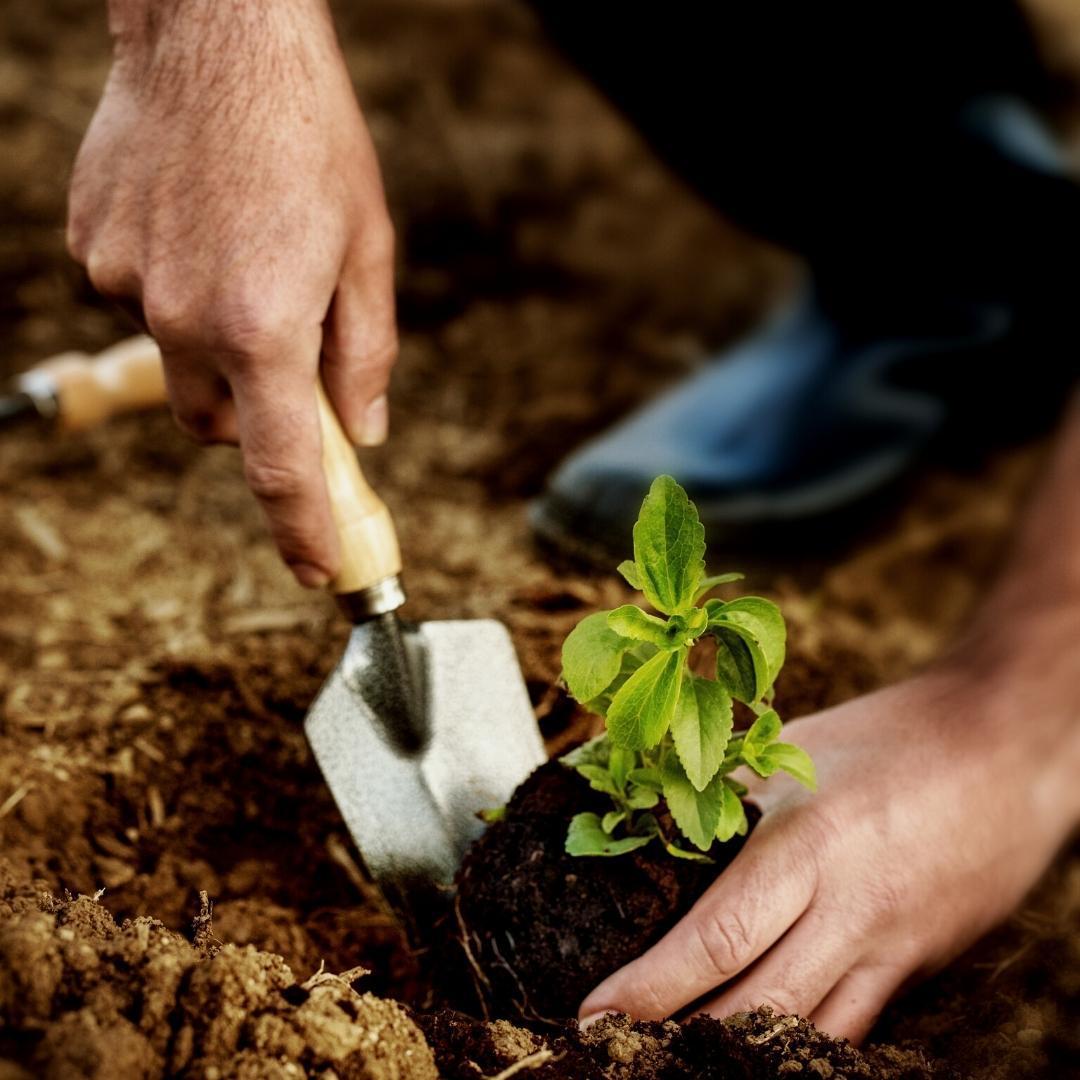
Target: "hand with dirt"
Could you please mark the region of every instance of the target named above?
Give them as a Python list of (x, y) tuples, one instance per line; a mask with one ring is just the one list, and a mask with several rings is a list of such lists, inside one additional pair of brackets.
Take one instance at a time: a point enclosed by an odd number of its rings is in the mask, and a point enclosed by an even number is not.
[(1076, 677), (1080, 636), (1080, 504), (1073, 489), (1080, 469), (1080, 413), (1077, 409), (1028, 520), (1011, 571), (986, 604), (969, 636), (939, 666), (909, 681), (786, 726), (785, 737), (809, 750), (817, 765), (820, 786), (816, 795), (779, 776), (752, 786), (750, 794), (764, 815), (742, 852), (666, 937), (591, 992), (579, 1011), (584, 1021), (609, 1010), (657, 1020), (687, 1010), (723, 1016), (762, 1004), (810, 1018), (828, 1033), (861, 1040), (891, 996), (906, 982), (941, 967), (1016, 908), (1080, 820), (1080, 695)]
[(353, 93), (324, 0), (110, 0), (110, 25), (115, 45), (114, 65), (77, 160), (70, 192), (68, 245), (101, 293), (137, 306), (163, 353), (169, 397), (179, 425), (201, 441), (240, 442), (247, 481), (261, 501), (280, 551), (302, 585), (323, 585), (338, 568), (339, 552), (321, 467), (315, 384), (319, 374), (352, 441), (373, 445), (387, 437), (387, 380), (396, 355), (393, 291), (393, 237), (373, 148)]

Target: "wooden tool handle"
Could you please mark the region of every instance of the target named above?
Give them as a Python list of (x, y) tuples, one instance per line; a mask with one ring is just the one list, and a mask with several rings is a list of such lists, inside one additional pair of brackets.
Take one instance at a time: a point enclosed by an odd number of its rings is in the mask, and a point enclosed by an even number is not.
[(56, 420), (62, 431), (72, 432), (87, 430), (119, 414), (160, 405), (166, 401), (166, 389), (160, 351), (154, 341), (146, 336), (138, 336), (118, 343), (95, 356), (77, 352), (65, 353), (42, 362), (18, 380), (31, 394), (44, 386), (54, 395), (57, 407)]
[(342, 553), (342, 569), (328, 587), (336, 594), (360, 592), (396, 576), (401, 572), (401, 558), (395, 529), (389, 511), (364, 478), (355, 452), (320, 382), (317, 386), (317, 398), (323, 445), (322, 464)]

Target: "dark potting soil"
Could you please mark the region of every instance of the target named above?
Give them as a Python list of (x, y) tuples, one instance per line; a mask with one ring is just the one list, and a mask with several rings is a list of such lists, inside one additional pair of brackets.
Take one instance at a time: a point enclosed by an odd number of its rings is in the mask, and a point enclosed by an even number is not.
[[(661, 937), (691, 906), (743, 846), (741, 837), (716, 848), (714, 865), (674, 859), (658, 843), (617, 858), (567, 856), (564, 843), (570, 818), (578, 812), (608, 810), (611, 804), (571, 770), (552, 760), (538, 769), (521, 785), (507, 806), (504, 818), (492, 825), (470, 849), (459, 872), (453, 950), (447, 970), (467, 969), (470, 994), (449, 996), (474, 1012), (478, 1005), (483, 1015), (518, 1016), (530, 1022), (575, 1017), (580, 1003), (592, 988)], [(752, 825), (759, 815), (755, 807), (747, 806)]]
[(932, 1063), (919, 1051), (889, 1047), (858, 1050), (845, 1040), (832, 1040), (798, 1017), (777, 1017), (768, 1009), (738, 1014), (722, 1021), (700, 1016), (681, 1026), (674, 1023), (634, 1022), (624, 1015), (605, 1017), (582, 1033), (572, 1021), (540, 1036), (501, 1020), (486, 1022), (449, 1010), (414, 1017), (431, 1046), (442, 1080), (474, 1080), (478, 1076), (502, 1076), (515, 1066), (532, 1080), (772, 1080), (787, 1077), (804, 1077), (808, 1080), (917, 1080), (952, 1077), (956, 1074)]

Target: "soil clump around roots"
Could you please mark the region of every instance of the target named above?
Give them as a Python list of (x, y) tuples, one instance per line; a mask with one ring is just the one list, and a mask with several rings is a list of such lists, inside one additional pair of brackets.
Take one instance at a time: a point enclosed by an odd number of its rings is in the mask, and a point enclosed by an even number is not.
[[(508, 1007), (524, 1021), (544, 1021), (576, 1016), (579, 1004), (593, 987), (655, 942), (687, 911), (744, 844), (740, 837), (714, 849), (715, 864), (675, 860), (657, 842), (619, 858), (576, 858), (565, 853), (564, 842), (572, 815), (586, 811), (603, 813), (610, 805), (577, 774), (554, 760), (534, 772), (518, 789), (500, 819), (471, 847), (458, 874), (455, 914), (459, 963), (448, 962), (444, 968), (454, 971), (463, 957), (475, 996), (464, 1001), (478, 1003), (485, 1016)], [(759, 815), (755, 807), (747, 806), (751, 825)]]

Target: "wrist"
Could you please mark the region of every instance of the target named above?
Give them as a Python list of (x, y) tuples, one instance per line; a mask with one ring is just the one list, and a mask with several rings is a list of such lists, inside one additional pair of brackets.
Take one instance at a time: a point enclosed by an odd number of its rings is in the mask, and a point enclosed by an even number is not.
[[(327, 0), (107, 0), (109, 29), (117, 58), (128, 57), (148, 58), (164, 48), (169, 52), (186, 53), (194, 60), (199, 54), (198, 45), (228, 49), (230, 62), (242, 63), (244, 58), (269, 51), (272, 41), (297, 37), (298, 27), (316, 25), (328, 31), (333, 39), (333, 28)], [(174, 42), (177, 49), (166, 48)]]
[(1080, 667), (1080, 604), (1066, 600), (1051, 605), (1015, 607), (990, 602), (939, 669), (958, 691), (958, 698), (975, 707), (964, 710), (974, 728), (964, 733), (1008, 758), (1016, 783), (1029, 785), (1035, 810), (1048, 827), (1060, 829), (1063, 837), (1080, 823), (1080, 687), (1075, 676)]

